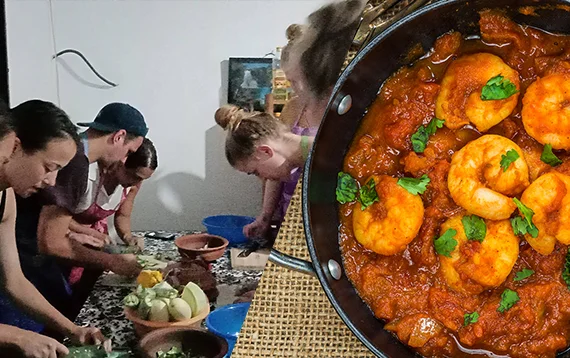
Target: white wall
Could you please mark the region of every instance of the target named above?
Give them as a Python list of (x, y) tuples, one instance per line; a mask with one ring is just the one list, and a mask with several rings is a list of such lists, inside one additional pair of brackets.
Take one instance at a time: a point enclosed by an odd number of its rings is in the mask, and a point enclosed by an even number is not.
[[(116, 101), (128, 102), (143, 111), (150, 129), (149, 136), (157, 147), (159, 155), (159, 171), (145, 183), (137, 201), (132, 226), (137, 230), (156, 230), (201, 229), (201, 219), (208, 215), (230, 213), (256, 216), (261, 207), (260, 180), (234, 171), (226, 162), (223, 150), (224, 133), (213, 121), (214, 110), (226, 100), (224, 62), (230, 57), (260, 57), (286, 42), (284, 34), (288, 24), (304, 21), (307, 15), (324, 4), (326, 0), (257, 0), (115, 1), (101, 0), (91, 1), (7, 0), (6, 5), (9, 73), (11, 104), (15, 105), (30, 98), (39, 98), (59, 103), (75, 122), (90, 121), (105, 103)], [(67, 47), (81, 51), (101, 74), (119, 85), (114, 88), (104, 85), (76, 55), (64, 54), (60, 60), (52, 60), (51, 55)]]

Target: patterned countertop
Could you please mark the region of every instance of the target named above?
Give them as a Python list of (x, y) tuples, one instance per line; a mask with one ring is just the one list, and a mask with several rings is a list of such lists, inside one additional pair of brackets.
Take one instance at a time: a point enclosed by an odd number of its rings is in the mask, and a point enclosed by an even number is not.
[[(137, 341), (132, 323), (124, 317), (122, 299), (131, 292), (133, 288), (123, 287), (110, 287), (101, 285), (103, 274), (99, 279), (84, 306), (74, 322), (81, 326), (91, 325), (100, 328), (106, 336), (112, 339), (114, 349), (134, 349)], [(225, 291), (229, 290), (238, 291), (245, 287), (255, 286), (259, 281), (262, 271), (241, 271), (232, 269), (229, 256), (231, 250), (226, 250), (224, 256), (212, 263), (212, 271), (216, 278), (218, 288), (224, 285)], [(160, 253), (174, 258), (178, 253), (173, 240), (162, 240), (145, 238), (145, 245), (144, 254), (149, 255)], [(219, 306), (220, 296), (216, 302), (211, 303), (211, 311), (215, 310)], [(185, 232), (177, 232), (176, 237), (187, 233)], [(136, 233), (142, 236), (144, 232)]]

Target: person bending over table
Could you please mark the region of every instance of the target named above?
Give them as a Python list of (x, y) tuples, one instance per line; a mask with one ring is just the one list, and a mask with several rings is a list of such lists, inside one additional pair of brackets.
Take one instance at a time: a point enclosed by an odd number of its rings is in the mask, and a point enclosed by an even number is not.
[(105, 342), (106, 348), (110, 350), (110, 344), (98, 329), (90, 327), (86, 328), (77, 326), (55, 309), (26, 278), (21, 269), (17, 250), (15, 234), (16, 208), (15, 193), (23, 197), (27, 197), (42, 189), (55, 184), (56, 176), (61, 169), (66, 166), (76, 153), (79, 141), (75, 127), (66, 114), (52, 103), (36, 100), (23, 103), (13, 109), (11, 114), (5, 105), (0, 106), (0, 279), (1, 286), (0, 305), (0, 350), (3, 356), (18, 356), (38, 358), (54, 357), (68, 353), (68, 349), (56, 340), (22, 328), (5, 323), (13, 323), (9, 305), (14, 304), (31, 316), (71, 339), (74, 343), (87, 344), (100, 344)]

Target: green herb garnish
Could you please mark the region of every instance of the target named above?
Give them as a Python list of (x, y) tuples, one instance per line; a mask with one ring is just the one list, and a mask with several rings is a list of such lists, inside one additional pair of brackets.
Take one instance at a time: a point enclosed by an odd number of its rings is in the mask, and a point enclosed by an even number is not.
[(499, 306), (497, 310), (498, 311), (502, 313), (508, 310), (517, 303), (520, 299), (518, 295), (515, 291), (509, 289), (505, 289), (501, 296), (501, 300)]
[(553, 167), (557, 166), (563, 163), (557, 156), (553, 153), (551, 144), (546, 144), (543, 149), (540, 160), (547, 164), (548, 164)]
[(465, 216), (461, 220), (463, 225), (465, 234), (468, 239), (477, 241), (482, 242), (486, 235), (486, 226), (485, 221), (481, 218), (475, 215)]
[(466, 314), (464, 316), (464, 326), (466, 326), (470, 324), (475, 323), (478, 321), (479, 316), (478, 312), (472, 312), (474, 313)]
[(451, 252), (453, 252), (458, 243), (453, 237), (458, 233), (455, 229), (447, 229), (444, 234), (434, 241), (435, 249), (437, 253), (443, 256), (451, 257)]
[(398, 179), (397, 184), (404, 188), (410, 193), (414, 195), (421, 194), (425, 192), (430, 181), (429, 177), (425, 174), (418, 178), (406, 178), (406, 177)]
[(535, 225), (529, 226), (527, 222), (522, 218), (522, 217), (518, 216), (512, 219), (511, 220), (511, 225), (513, 229), (515, 235), (523, 235), (528, 234), (532, 236), (534, 238), (538, 237), (538, 230), (536, 226)]
[(517, 272), (515, 276), (514, 281), (520, 281), (525, 279), (529, 277), (534, 274), (534, 271), (530, 269), (525, 268), (518, 272)]
[(351, 202), (355, 200), (358, 192), (358, 188), (356, 180), (349, 174), (343, 172), (339, 172), (338, 175), (336, 193), (336, 198), (339, 203), (343, 204)]
[(526, 229), (522, 231), (519, 222), (516, 223), (518, 227), (516, 230), (512, 220), (511, 223), (516, 234), (518, 229), (520, 232), (525, 231), (531, 235), (535, 239), (538, 235), (538, 228), (533, 224), (532, 220), (534, 213), (531, 209), (526, 206), (517, 198), (513, 198), (513, 200), (522, 214), (526, 225), (525, 224)]
[(520, 156), (518, 152), (514, 149), (511, 149), (501, 156), (501, 159), (500, 163), (501, 167), (503, 170), (503, 172), (507, 172), (506, 171), (512, 163), (516, 161)]
[(365, 185), (360, 188), (359, 202), (361, 203), (361, 210), (364, 210), (375, 202), (379, 201), (379, 199), (375, 187), (375, 183), (372, 177)]
[(412, 133), (411, 139), (412, 145), (414, 152), (419, 153), (423, 153), (427, 145), (428, 140), (431, 135), (435, 134), (438, 128), (442, 128), (445, 121), (437, 118), (433, 118), (426, 126), (422, 125), (418, 129), (413, 135)]
[(480, 98), (485, 101), (488, 100), (500, 100), (505, 99), (519, 92), (516, 88), (516, 85), (508, 79), (506, 79), (500, 74), (496, 76), (491, 78), (482, 89), (481, 96)]
[(562, 277), (568, 288), (569, 290), (570, 288), (570, 248), (569, 246), (568, 251), (565, 260), (564, 268), (562, 272)]

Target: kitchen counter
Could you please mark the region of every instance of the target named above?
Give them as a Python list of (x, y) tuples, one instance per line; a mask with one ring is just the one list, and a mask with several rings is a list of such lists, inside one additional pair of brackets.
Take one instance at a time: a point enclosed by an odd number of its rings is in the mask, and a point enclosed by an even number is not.
[[(98, 280), (85, 304), (74, 322), (81, 326), (91, 325), (100, 328), (107, 337), (112, 339), (114, 348), (121, 349), (134, 349), (137, 341), (132, 323), (126, 319), (123, 313), (122, 299), (134, 289), (127, 287), (110, 287), (101, 285), (101, 280), (108, 273), (104, 273)], [(215, 276), (220, 295), (215, 302), (211, 302), (211, 311), (215, 310), (219, 306), (231, 303), (234, 293), (249, 287), (255, 287), (259, 281), (262, 271), (240, 271), (232, 269), (229, 256), (229, 248), (221, 258), (212, 263), (212, 272)], [(162, 240), (145, 238), (145, 248), (143, 254), (150, 255), (159, 253), (174, 256), (179, 255), (173, 240)], [(186, 232), (177, 232), (176, 237), (186, 234)], [(144, 236), (144, 231), (136, 234)]]

